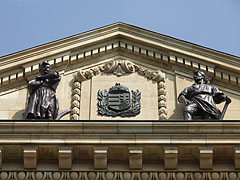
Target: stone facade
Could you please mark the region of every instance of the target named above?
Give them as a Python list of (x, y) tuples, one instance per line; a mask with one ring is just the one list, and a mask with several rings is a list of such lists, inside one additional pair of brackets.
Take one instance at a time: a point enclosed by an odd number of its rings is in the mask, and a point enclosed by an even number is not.
[[(240, 68), (240, 58), (236, 57), (141, 29), (124, 23), (117, 23), (108, 26), (6, 56), (0, 58), (0, 119), (5, 121), (0, 121), (0, 179), (118, 179), (161, 180), (165, 179), (180, 180), (186, 179), (233, 180), (240, 178), (239, 170), (240, 166), (240, 126), (239, 122), (240, 116)], [(198, 69), (207, 74), (212, 84), (217, 87), (233, 99), (222, 122), (204, 122), (200, 121), (184, 122), (182, 112), (184, 106), (177, 101), (178, 94), (186, 87), (193, 83), (192, 71)], [(52, 71), (58, 71), (61, 75), (61, 81), (56, 92), (60, 106), (60, 111), (70, 109), (71, 113), (65, 116), (58, 122), (28, 121), (21, 121), (23, 113), (26, 107), (28, 97), (27, 84), (34, 79), (38, 72), (39, 64), (46, 59), (51, 65)], [(134, 91), (138, 89), (141, 93), (141, 113), (131, 117), (111, 117), (98, 115), (97, 98), (99, 90), (108, 90), (118, 82)], [(219, 110), (223, 109), (224, 103), (218, 105)]]

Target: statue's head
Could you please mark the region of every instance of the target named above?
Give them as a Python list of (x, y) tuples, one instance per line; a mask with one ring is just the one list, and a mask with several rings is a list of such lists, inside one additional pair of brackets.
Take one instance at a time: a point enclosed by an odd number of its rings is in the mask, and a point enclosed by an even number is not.
[(39, 71), (41, 75), (48, 74), (50, 70), (50, 65), (47, 61), (43, 61), (40, 65)]
[(208, 78), (205, 74), (204, 72), (197, 70), (198, 71), (194, 71), (194, 81), (198, 84), (200, 84), (203, 80), (203, 83), (208, 83)]

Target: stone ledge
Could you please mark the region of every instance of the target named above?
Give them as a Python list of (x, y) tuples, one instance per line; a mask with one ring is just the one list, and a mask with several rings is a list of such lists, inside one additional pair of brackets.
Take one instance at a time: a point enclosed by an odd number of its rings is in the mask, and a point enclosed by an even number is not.
[(104, 144), (108, 145), (115, 144), (134, 144), (138, 145), (142, 144), (149, 145), (147, 144), (156, 145), (175, 145), (179, 144), (184, 145), (240, 145), (240, 122), (227, 122), (225, 121), (219, 122), (145, 122), (78, 122), (67, 121), (61, 122), (16, 122), (0, 122), (0, 143), (3, 144), (40, 144), (55, 144), (59, 145), (66, 144), (90, 144), (95, 145)]
[(217, 122), (185, 122), (173, 121), (169, 122), (165, 121), (161, 122), (152, 121), (136, 122), (112, 122), (114, 121), (106, 122), (82, 121), (60, 121), (44, 122), (36, 121), (38, 122), (28, 121), (0, 121), (0, 134), (199, 134), (203, 135), (212, 134), (240, 134), (240, 122), (236, 121), (236, 122), (221, 121)]

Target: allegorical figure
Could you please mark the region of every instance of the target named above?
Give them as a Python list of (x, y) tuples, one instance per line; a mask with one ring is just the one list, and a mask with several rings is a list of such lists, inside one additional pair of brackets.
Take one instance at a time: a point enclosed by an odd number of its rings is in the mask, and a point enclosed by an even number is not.
[(199, 71), (195, 71), (194, 74), (194, 79), (195, 83), (191, 86), (186, 88), (179, 94), (178, 98), (179, 102), (183, 103), (186, 105), (184, 109), (183, 116), (184, 114), (184, 120), (192, 120), (193, 115), (197, 115), (202, 117), (202, 119), (208, 119), (206, 120), (215, 119), (220, 119), (221, 115), (221, 114), (220, 110), (215, 105), (225, 101), (226, 101), (228, 105), (231, 101), (230, 97), (226, 96), (214, 86), (210, 85), (207, 77), (203, 72)]
[(56, 89), (59, 83), (61, 78), (58, 72), (50, 72), (50, 66), (48, 62), (44, 61), (41, 64), (39, 69), (40, 75), (36, 76), (36, 81), (29, 83), (28, 88), (30, 96), (28, 100), (28, 103), (25, 114), (25, 119), (44, 119), (53, 120), (57, 118), (59, 106), (58, 101), (56, 95)]

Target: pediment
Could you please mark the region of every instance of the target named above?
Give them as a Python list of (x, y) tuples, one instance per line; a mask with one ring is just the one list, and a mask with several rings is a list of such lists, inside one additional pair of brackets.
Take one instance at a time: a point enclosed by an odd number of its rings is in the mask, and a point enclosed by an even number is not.
[[(188, 84), (192, 83), (192, 71), (198, 69), (205, 72), (210, 78), (212, 82), (223, 90), (236, 96), (237, 101), (236, 106), (240, 103), (238, 92), (240, 91), (240, 68), (240, 58), (236, 57), (166, 36), (123, 23), (116, 23), (98, 29), (79, 34), (53, 42), (2, 57), (0, 57), (0, 97), (5, 95), (26, 89), (28, 82), (34, 79), (38, 73), (39, 65), (44, 59), (49, 62), (53, 71), (58, 71), (64, 79), (60, 85), (62, 89), (69, 87), (74, 93), (74, 82), (80, 82), (87, 81), (93, 77), (97, 77), (99, 73), (103, 75), (108, 74), (115, 77), (126, 77), (130, 74), (136, 74), (138, 77), (145, 78), (146, 82), (150, 80), (152, 81), (156, 75), (165, 74), (165, 78), (161, 79), (165, 82), (165, 86), (159, 85), (169, 93), (163, 98), (166, 105), (166, 98), (172, 107), (165, 107), (171, 112), (167, 115), (166, 110), (160, 109), (161, 105), (157, 105), (158, 116), (157, 119), (179, 118), (180, 112), (175, 112), (177, 108), (182, 108), (177, 103), (176, 96), (183, 87), (181, 79), (185, 79), (184, 83)], [(73, 95), (70, 91), (65, 96), (63, 92), (59, 92), (62, 99), (61, 102), (64, 106), (60, 108), (67, 109), (70, 105), (72, 110), (71, 117), (73, 119), (79, 118), (79, 116), (74, 118), (73, 115), (80, 110), (73, 110), (75, 106), (72, 99)], [(164, 105), (163, 100), (160, 104)], [(179, 85), (175, 84), (179, 81)], [(176, 117), (174, 113), (178, 114)]]
[(1, 90), (6, 85), (11, 84), (22, 79), (31, 79), (30, 75), (36, 73), (40, 62), (46, 60), (50, 62), (55, 69), (60, 69), (73, 68), (73, 64), (79, 64), (75, 66), (75, 68), (82, 67), (93, 59), (100, 61), (106, 57), (102, 56), (112, 56), (119, 54), (130, 57), (134, 57), (154, 66), (164, 68), (168, 70), (173, 71), (177, 69), (176, 67), (187, 67), (183, 71), (190, 75), (193, 69), (199, 69), (207, 72), (214, 80), (224, 82), (230, 83), (233, 89), (238, 89), (239, 85), (240, 63), (239, 57), (229, 55), (176, 39), (123, 23), (116, 23), (98, 29), (79, 34), (56, 41), (42, 45), (19, 52), (5, 56), (0, 58), (0, 66)]

